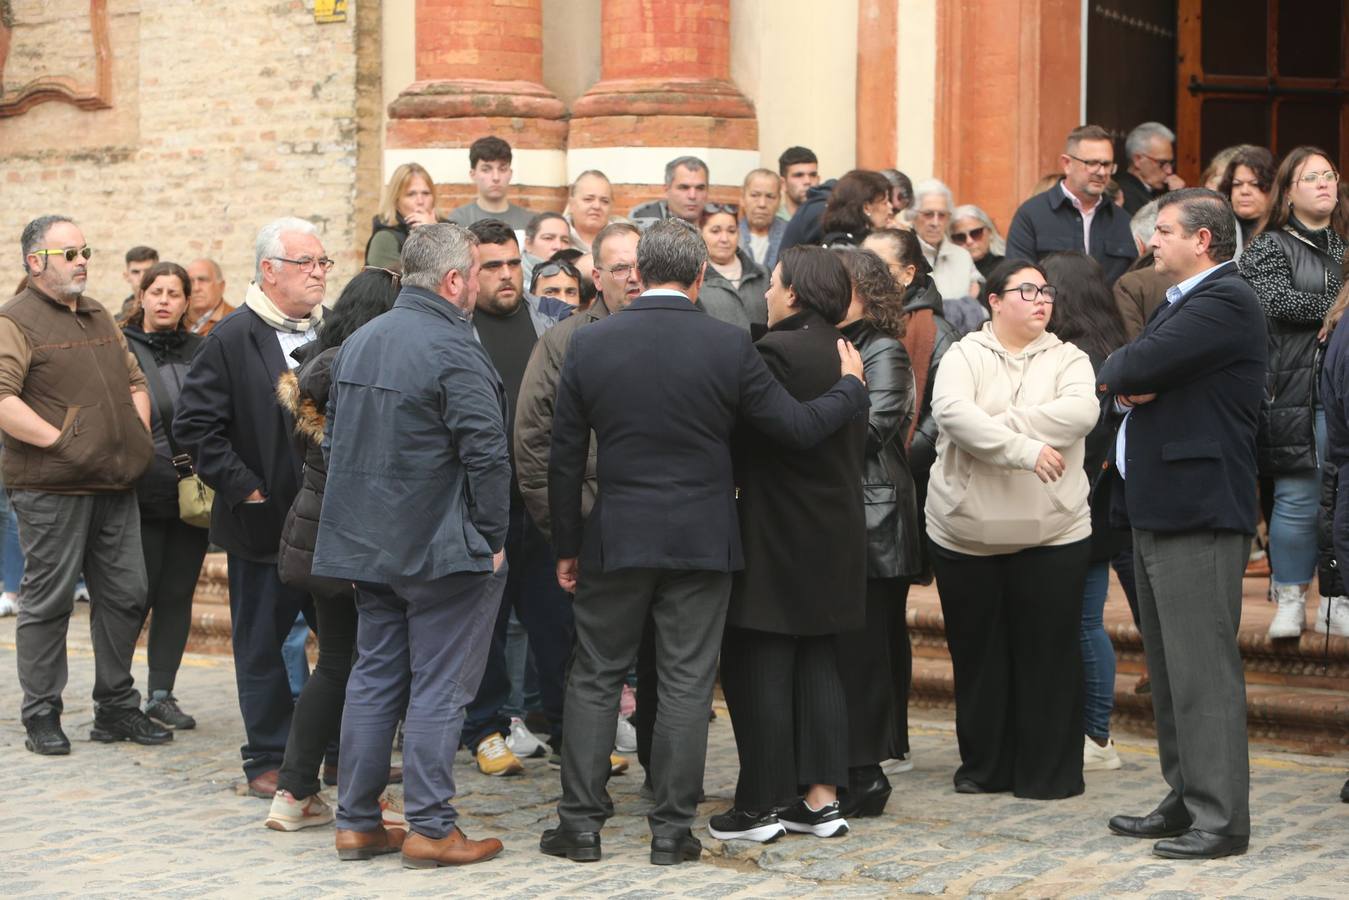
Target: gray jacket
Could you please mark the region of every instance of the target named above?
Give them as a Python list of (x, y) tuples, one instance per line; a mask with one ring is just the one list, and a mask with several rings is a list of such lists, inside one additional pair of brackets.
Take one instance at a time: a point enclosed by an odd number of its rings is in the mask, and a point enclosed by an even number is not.
[(503, 546), (507, 530), (511, 473), (506, 432), (506, 399), (502, 383), (465, 314), (430, 291), (405, 285), (391, 310), (362, 327), (344, 343), (333, 366), (323, 445), (329, 468), (314, 556), (313, 574), (358, 581), (428, 581), (458, 572), (492, 572), (492, 555)]
[(737, 326), (748, 331), (751, 324), (767, 324), (766, 292), (768, 285), (768, 273), (756, 264), (746, 250), (738, 247), (737, 254), (742, 264), (742, 275), (738, 289), (709, 264), (706, 269), (704, 282), (699, 292), (698, 305), (714, 318)]

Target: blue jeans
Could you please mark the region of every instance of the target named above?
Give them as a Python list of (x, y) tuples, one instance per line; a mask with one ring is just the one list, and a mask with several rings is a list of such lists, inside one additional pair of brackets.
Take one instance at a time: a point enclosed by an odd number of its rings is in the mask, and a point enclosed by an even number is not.
[(18, 594), (24, 570), (25, 561), (19, 540), (17, 517), (10, 506), (6, 492), (0, 489), (0, 529), (3, 533), (0, 537), (0, 580), (3, 580), (3, 591)]
[(1318, 468), (1275, 478), (1273, 508), (1269, 523), (1269, 553), (1273, 585), (1309, 585), (1315, 573), (1318, 549), (1317, 520), (1320, 506), (1321, 470), (1326, 458), (1327, 441), (1324, 409), (1315, 410), (1314, 428)]
[(1108, 595), (1110, 563), (1103, 561), (1091, 563), (1088, 567), (1084, 588), (1080, 640), (1085, 689), (1084, 706), (1084, 730), (1088, 736), (1101, 740), (1109, 738), (1116, 668), (1116, 660), (1113, 645), (1103, 626), (1103, 610)]

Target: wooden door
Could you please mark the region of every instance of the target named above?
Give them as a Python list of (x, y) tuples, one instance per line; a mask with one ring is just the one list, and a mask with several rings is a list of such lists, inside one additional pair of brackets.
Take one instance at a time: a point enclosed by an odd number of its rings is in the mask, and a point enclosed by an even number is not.
[(1247, 143), (1268, 147), (1277, 158), (1300, 144), (1320, 145), (1344, 170), (1349, 164), (1349, 80), (1344, 69), (1349, 56), (1349, 0), (1179, 0), (1177, 95), (1178, 173), (1193, 185), (1212, 156), (1229, 145)]
[(1104, 127), (1116, 140), (1116, 158), (1124, 169), (1128, 163), (1124, 156), (1123, 138), (1138, 124), (1156, 120), (1174, 129), (1175, 117), (1177, 34), (1177, 0), (1105, 0), (1088, 4), (1087, 49), (1086, 122)]

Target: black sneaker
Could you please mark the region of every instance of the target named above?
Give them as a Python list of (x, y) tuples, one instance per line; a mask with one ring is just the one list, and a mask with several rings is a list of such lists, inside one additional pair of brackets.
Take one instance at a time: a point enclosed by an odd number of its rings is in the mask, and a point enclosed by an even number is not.
[(101, 709), (96, 711), (90, 735), (90, 740), (108, 743), (127, 740), (144, 745), (159, 745), (173, 741), (173, 733), (157, 724), (136, 707), (105, 710)]
[(818, 810), (812, 810), (803, 798), (791, 807), (778, 811), (778, 819), (788, 832), (806, 833), (825, 838), (841, 836), (848, 832), (848, 824), (841, 812), (837, 800)]
[(27, 735), (24, 746), (30, 751), (40, 755), (67, 755), (72, 751), (69, 740), (61, 728), (59, 713), (52, 712), (47, 714), (33, 716), (25, 724)]
[(775, 811), (762, 812), (748, 811), (733, 807), (725, 812), (711, 817), (709, 821), (709, 834), (719, 840), (746, 840), (764, 843), (770, 843), (787, 833)]
[(175, 697), (170, 693), (157, 694), (147, 701), (144, 712), (151, 719), (172, 730), (190, 730), (196, 728), (196, 720), (181, 710)]

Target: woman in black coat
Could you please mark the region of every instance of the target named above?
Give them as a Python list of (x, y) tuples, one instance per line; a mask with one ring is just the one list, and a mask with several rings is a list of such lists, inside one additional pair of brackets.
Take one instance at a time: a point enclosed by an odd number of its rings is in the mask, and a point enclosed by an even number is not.
[[(809, 451), (789, 451), (756, 433), (745, 433), (737, 443), (739, 515), (746, 567), (734, 580), (721, 656), (721, 681), (732, 719), (741, 764), (734, 807), (709, 822), (713, 837), (770, 841), (789, 830), (829, 837), (845, 833), (848, 825), (839, 810), (836, 787), (847, 784), (847, 704), (836, 664), (835, 635), (862, 627), (865, 613), (866, 533), (862, 485), (867, 422), (859, 417)], [(838, 380), (838, 329), (851, 295), (847, 270), (830, 250), (799, 246), (783, 253), (774, 271), (767, 296), (769, 331), (756, 344), (768, 367), (797, 400), (809, 400), (827, 391)]]
[(195, 719), (181, 710), (172, 691), (190, 631), (193, 596), (208, 544), (208, 530), (185, 523), (179, 517), (178, 487), (179, 475), (171, 459), (177, 454), (168, 432), (184, 376), (202, 338), (189, 332), (184, 324), (192, 287), (187, 271), (173, 262), (160, 262), (141, 277), (141, 306), (129, 317), (123, 334), (146, 375), (150, 396), (155, 457), (136, 485), (141, 521), (141, 542), (148, 580), (146, 615), (150, 620), (147, 651), (149, 664), (146, 715), (168, 728), (180, 731), (195, 728)]
[[(317, 339), (293, 351), (300, 368), (283, 374), (277, 384), (278, 399), (295, 419), (295, 446), (304, 463), (301, 486), (285, 518), (277, 560), (280, 581), (311, 594), (315, 602), (319, 651), (318, 662), (295, 704), (289, 735), (266, 825), (274, 830), (293, 831), (332, 822), (333, 812), (320, 796), (320, 767), (326, 749), (338, 735), (355, 646), (357, 623), (354, 589), (351, 584), (312, 575), (311, 569), (326, 478), (326, 462), (321, 451), (332, 366), (343, 341), (362, 325), (391, 308), (397, 294), (397, 277), (385, 269), (367, 267), (349, 283), (332, 309), (323, 319)], [(336, 766), (325, 766), (325, 782), (336, 784)]]
[(901, 342), (905, 326), (903, 294), (884, 261), (869, 250), (837, 250), (852, 278), (852, 300), (839, 330), (856, 346), (862, 357), (870, 402), (863, 481), (867, 532), (865, 627), (841, 633), (836, 640), (839, 669), (847, 697), (849, 744), (849, 783), (839, 802), (846, 817), (880, 815), (892, 790), (881, 763), (893, 759), (896, 772), (909, 761), (907, 711), (912, 655), (906, 620), (906, 602), (910, 583), (922, 570), (921, 534), (917, 523), (916, 493), (903, 444), (915, 407), (913, 378), (908, 355)]

